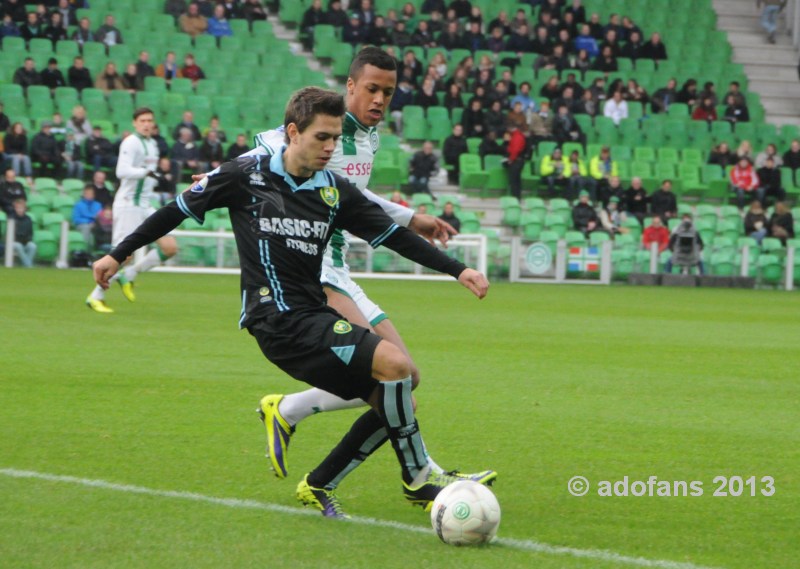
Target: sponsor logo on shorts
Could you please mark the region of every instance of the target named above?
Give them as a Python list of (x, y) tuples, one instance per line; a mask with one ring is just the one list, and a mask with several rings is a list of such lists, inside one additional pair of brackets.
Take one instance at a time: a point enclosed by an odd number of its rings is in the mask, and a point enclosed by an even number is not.
[(262, 296), (268, 296), (270, 292), (269, 288), (267, 287), (261, 287), (259, 290), (259, 295)]
[(334, 333), (339, 334), (344, 334), (348, 333), (352, 331), (352, 327), (350, 323), (344, 320), (338, 320), (334, 325), (333, 329)]
[(338, 203), (339, 199), (339, 194), (338, 190), (334, 187), (323, 187), (320, 191), (321, 198), (325, 203), (331, 207), (334, 207)]

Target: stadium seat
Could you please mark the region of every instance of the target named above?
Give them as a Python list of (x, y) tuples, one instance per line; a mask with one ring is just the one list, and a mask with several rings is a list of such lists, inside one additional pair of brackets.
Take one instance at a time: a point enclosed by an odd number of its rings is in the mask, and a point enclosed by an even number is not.
[(58, 241), (55, 234), (50, 231), (40, 230), (34, 231), (34, 241), (37, 247), (36, 260), (47, 263), (53, 262), (57, 258), (59, 248)]
[(483, 189), (488, 177), (487, 173), (483, 170), (480, 157), (476, 154), (462, 154), (459, 158), (460, 179), (459, 184), (461, 188)]
[(522, 234), (525, 239), (534, 241), (538, 239), (542, 230), (543, 222), (543, 217), (531, 212), (526, 212), (521, 215), (520, 224)]
[(522, 212), (518, 198), (511, 196), (504, 196), (500, 198), (500, 205), (503, 211), (502, 224), (515, 228), (519, 226)]
[(765, 254), (760, 256), (757, 263), (759, 277), (762, 283), (765, 283), (771, 285), (776, 285), (781, 283), (784, 277), (783, 265), (780, 258), (778, 256), (771, 254)]

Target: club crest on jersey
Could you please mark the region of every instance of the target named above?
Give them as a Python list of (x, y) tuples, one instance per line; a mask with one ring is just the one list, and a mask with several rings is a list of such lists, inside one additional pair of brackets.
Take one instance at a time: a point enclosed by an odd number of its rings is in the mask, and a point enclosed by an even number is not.
[(194, 185), (190, 188), (190, 192), (195, 193), (202, 193), (206, 187), (208, 178), (207, 177), (202, 180)]
[(373, 153), (377, 151), (379, 146), (379, 140), (378, 135), (376, 131), (374, 131), (370, 133), (370, 142)]
[(345, 334), (351, 332), (352, 328), (351, 324), (344, 320), (338, 320), (334, 325), (333, 329), (334, 333), (339, 334)]
[(250, 184), (258, 186), (265, 186), (266, 184), (264, 181), (263, 175), (259, 172), (254, 172), (250, 174)]
[(322, 199), (325, 203), (331, 207), (336, 206), (339, 200), (339, 193), (337, 188), (328, 186), (321, 188), (320, 193)]

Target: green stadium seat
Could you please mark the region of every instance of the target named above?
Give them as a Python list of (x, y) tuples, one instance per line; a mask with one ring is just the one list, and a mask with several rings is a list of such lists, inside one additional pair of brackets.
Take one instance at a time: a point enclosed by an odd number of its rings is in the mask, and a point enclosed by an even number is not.
[(36, 260), (42, 262), (49, 263), (54, 261), (58, 255), (59, 245), (58, 239), (52, 231), (38, 230), (34, 232), (34, 241), (37, 247)]
[(476, 154), (462, 154), (459, 158), (460, 179), (459, 183), (461, 188), (465, 188), (482, 189), (487, 181), (488, 175), (483, 169), (480, 156)]
[(502, 223), (507, 226), (516, 228), (520, 223), (522, 211), (519, 201), (516, 197), (510, 196), (502, 196), (500, 199), (500, 205), (503, 211)]
[(559, 237), (563, 237), (566, 233), (568, 226), (565, 216), (558, 212), (554, 212), (546, 215), (544, 222), (544, 225), (547, 230), (556, 233)]
[(771, 254), (764, 254), (759, 257), (757, 265), (759, 277), (762, 283), (773, 285), (777, 285), (781, 283), (784, 277), (784, 273), (783, 264), (778, 256)]
[(527, 212), (522, 214), (520, 221), (520, 226), (522, 233), (522, 235), (525, 239), (534, 241), (538, 239), (542, 230), (543, 222), (543, 218), (531, 212)]

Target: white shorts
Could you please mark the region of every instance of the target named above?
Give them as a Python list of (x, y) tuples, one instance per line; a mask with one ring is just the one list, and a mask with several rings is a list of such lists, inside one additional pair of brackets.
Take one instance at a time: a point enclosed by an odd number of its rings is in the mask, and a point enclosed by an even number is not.
[(112, 247), (115, 247), (137, 228), (142, 222), (156, 211), (154, 207), (128, 206), (113, 207)]
[(362, 314), (372, 327), (389, 317), (379, 307), (369, 299), (359, 285), (354, 282), (351, 278), (348, 269), (343, 267), (334, 267), (327, 265), (323, 265), (320, 281), (324, 286), (328, 286), (336, 291), (349, 297), (353, 300)]

